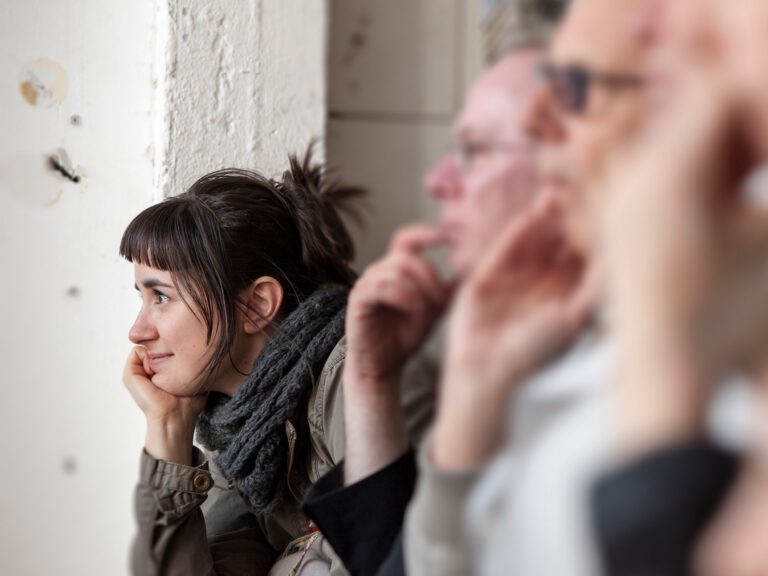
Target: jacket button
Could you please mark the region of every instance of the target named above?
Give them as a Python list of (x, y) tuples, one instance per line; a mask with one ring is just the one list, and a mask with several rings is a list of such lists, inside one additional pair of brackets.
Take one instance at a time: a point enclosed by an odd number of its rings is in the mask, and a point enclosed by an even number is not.
[(212, 483), (210, 476), (203, 474), (197, 474), (193, 479), (193, 484), (196, 490), (201, 493), (204, 493), (210, 490)]

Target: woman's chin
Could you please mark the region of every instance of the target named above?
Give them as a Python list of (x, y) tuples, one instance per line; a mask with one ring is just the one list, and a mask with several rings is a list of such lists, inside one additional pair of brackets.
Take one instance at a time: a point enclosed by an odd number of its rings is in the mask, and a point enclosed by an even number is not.
[(154, 374), (151, 378), (152, 383), (159, 389), (167, 393), (177, 397), (192, 397), (198, 395), (200, 392), (197, 385), (191, 385), (187, 383), (181, 383), (165, 378), (160, 374)]

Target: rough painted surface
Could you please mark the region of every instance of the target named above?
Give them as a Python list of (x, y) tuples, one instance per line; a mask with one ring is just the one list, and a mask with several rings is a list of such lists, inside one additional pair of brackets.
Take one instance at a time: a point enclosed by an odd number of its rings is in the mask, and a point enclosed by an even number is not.
[(165, 69), (161, 72), (156, 122), (164, 135), (163, 146), (157, 157), (159, 188), (166, 195), (177, 194), (204, 172), (227, 166), (255, 168), (272, 175), (284, 169), (288, 152), (299, 151), (313, 138), (323, 138), (325, 128), (325, 31), (326, 9), (324, 3), (270, 0), (235, 3), (230, 0), (213, 0), (203, 3), (192, 0), (170, 0), (161, 19), (161, 35), (167, 35), (163, 56)]

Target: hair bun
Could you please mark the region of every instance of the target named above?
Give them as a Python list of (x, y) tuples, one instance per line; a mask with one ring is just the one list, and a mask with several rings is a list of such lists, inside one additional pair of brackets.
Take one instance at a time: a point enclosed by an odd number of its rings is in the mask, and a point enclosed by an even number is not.
[[(355, 274), (351, 267), (355, 254), (354, 244), (342, 217), (343, 213), (360, 223), (361, 219), (359, 200), (367, 193), (362, 187), (344, 185), (330, 179), (328, 172), (321, 164), (313, 162), (314, 140), (301, 160), (296, 154), (289, 155), (289, 169), (284, 172), (281, 181), (275, 183), (293, 205), (295, 221), (301, 240), (303, 260), (308, 269), (328, 282), (339, 282), (347, 284), (354, 280)], [(339, 269), (339, 262), (345, 262), (345, 269)]]

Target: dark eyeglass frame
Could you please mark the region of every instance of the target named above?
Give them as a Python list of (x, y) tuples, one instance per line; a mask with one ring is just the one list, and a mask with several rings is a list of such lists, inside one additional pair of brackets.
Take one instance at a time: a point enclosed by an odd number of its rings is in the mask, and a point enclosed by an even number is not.
[(588, 107), (591, 84), (599, 84), (611, 90), (638, 89), (645, 85), (645, 80), (642, 76), (633, 74), (595, 71), (581, 65), (569, 65), (559, 66), (549, 62), (541, 62), (538, 67), (538, 75), (551, 86), (560, 106), (569, 113), (577, 115), (585, 113)]
[(452, 145), (452, 152), (461, 168), (462, 172), (468, 172), (474, 164), (478, 157), (499, 153), (522, 155), (532, 154), (535, 150), (534, 145), (530, 142), (521, 140), (517, 141), (498, 141), (494, 140), (490, 141), (456, 140)]

